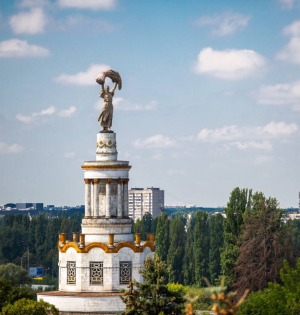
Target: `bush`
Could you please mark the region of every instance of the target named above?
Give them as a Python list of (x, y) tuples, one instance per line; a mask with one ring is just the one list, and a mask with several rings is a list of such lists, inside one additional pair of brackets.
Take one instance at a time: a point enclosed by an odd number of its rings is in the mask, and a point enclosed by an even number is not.
[(59, 311), (54, 306), (50, 304), (45, 302), (42, 300), (38, 302), (26, 299), (20, 299), (13, 304), (9, 304), (2, 309), (2, 315), (20, 315), (18, 314), (27, 315), (59, 315)]
[(210, 310), (213, 303), (211, 300), (211, 293), (205, 288), (192, 287), (188, 287), (187, 291), (185, 295), (185, 298), (190, 301), (194, 301), (193, 304), (193, 308), (196, 310)]

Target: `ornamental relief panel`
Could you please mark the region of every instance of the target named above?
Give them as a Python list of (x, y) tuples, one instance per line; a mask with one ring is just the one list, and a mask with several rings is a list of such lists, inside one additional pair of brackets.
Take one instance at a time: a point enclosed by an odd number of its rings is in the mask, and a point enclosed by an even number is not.
[(117, 143), (110, 140), (106, 143), (102, 141), (99, 141), (97, 144), (97, 148), (101, 148), (99, 149), (106, 148), (116, 148), (117, 144)]

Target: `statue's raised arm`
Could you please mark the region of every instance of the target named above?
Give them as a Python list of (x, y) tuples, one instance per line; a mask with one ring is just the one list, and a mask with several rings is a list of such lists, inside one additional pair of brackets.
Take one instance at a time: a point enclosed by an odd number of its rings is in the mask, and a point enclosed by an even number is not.
[[(112, 125), (113, 111), (113, 102), (112, 104), (114, 93), (115, 92), (117, 85), (120, 91), (122, 87), (122, 80), (120, 75), (117, 71), (110, 69), (104, 71), (96, 78), (96, 82), (102, 85), (102, 88), (99, 94), (100, 97), (104, 99), (104, 105), (102, 109), (102, 111), (98, 119), (99, 123), (102, 128), (101, 132), (112, 132), (110, 129)], [(113, 88), (109, 91), (109, 85), (104, 87), (105, 81), (105, 80), (108, 76), (111, 79), (114, 84)]]

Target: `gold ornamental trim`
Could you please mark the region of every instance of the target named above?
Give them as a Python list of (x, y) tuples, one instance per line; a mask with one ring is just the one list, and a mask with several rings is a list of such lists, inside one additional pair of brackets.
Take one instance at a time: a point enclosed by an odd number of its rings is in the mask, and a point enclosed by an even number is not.
[(132, 166), (124, 165), (95, 165), (96, 166), (88, 165), (84, 165), (80, 167), (83, 169), (121, 169), (130, 170)]
[(120, 249), (125, 247), (130, 248), (132, 249), (134, 253), (140, 253), (144, 252), (145, 248), (149, 247), (152, 252), (155, 252), (155, 248), (153, 243), (148, 241), (146, 242), (145, 242), (143, 246), (137, 246), (133, 243), (129, 242), (123, 242), (119, 243), (116, 247), (111, 248), (106, 245), (106, 244), (98, 242), (92, 243), (91, 243), (83, 248), (79, 248), (77, 244), (73, 242), (69, 242), (62, 247), (60, 247), (59, 241), (58, 244), (58, 250), (62, 253), (66, 253), (69, 248), (73, 248), (75, 249), (77, 253), (87, 253), (93, 248), (100, 248), (106, 253), (117, 253)]
[(99, 141), (97, 144), (97, 148), (116, 148), (116, 142), (112, 142), (110, 139), (107, 144), (102, 141)]

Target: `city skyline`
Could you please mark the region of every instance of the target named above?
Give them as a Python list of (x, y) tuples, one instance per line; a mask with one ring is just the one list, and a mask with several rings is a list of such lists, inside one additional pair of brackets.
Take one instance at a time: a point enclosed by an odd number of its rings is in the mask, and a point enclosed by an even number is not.
[(1, 175), (0, 204), (22, 200), (40, 200), (45, 204), (84, 204), (84, 196), (81, 164), (88, 160), (95, 160), (96, 134), (101, 129), (97, 120), (103, 103), (98, 96), (101, 87), (94, 80), (107, 66), (119, 71), (125, 83), (121, 91), (116, 91), (114, 102), (114, 120), (112, 129), (117, 135), (119, 159), (128, 160), (132, 166), (129, 187), (158, 187), (165, 190), (165, 204), (186, 203), (210, 207), (225, 206), (234, 187), (242, 187), (264, 192), (266, 196), (276, 197), (283, 207), (298, 207), (299, 140), (300, 108), (300, 3), (296, 0), (269, 0), (250, 4), (246, 1), (191, 1), (174, 5), (172, 1), (154, 1), (142, 3), (138, 1), (102, 0), (77, 1), (65, 0), (19, 0), (0, 3), (0, 149)]

